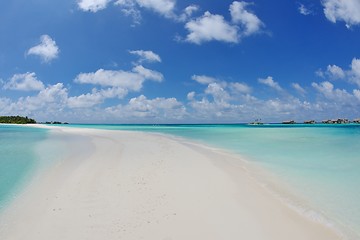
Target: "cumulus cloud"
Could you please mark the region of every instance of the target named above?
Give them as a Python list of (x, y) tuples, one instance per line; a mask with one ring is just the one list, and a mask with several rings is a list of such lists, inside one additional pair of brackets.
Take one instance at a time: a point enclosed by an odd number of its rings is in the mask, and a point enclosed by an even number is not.
[(39, 91), (44, 89), (44, 85), (42, 81), (38, 80), (35, 73), (33, 71), (32, 73), (28, 72), (27, 73), (21, 74), (16, 74), (12, 76), (10, 80), (6, 83), (5, 84), (3, 88), (6, 89), (16, 90), (25, 91)]
[(299, 13), (306, 16), (312, 14), (312, 11), (303, 4), (301, 3), (299, 3), (298, 9)]
[(92, 107), (103, 102), (104, 98), (101, 94), (101, 93), (94, 89), (92, 93), (82, 94), (78, 96), (70, 97), (68, 98), (67, 103), (70, 108), (87, 108)]
[(176, 1), (174, 0), (137, 0), (137, 4), (138, 3), (140, 7), (142, 7), (150, 9), (167, 17), (171, 17), (173, 15), (173, 11), (175, 7), (176, 3)]
[(321, 69), (316, 72), (317, 75), (323, 78), (327, 77), (331, 80), (343, 79), (349, 82), (357, 85), (360, 86), (360, 59), (354, 58), (353, 58), (349, 69), (344, 69), (336, 65), (328, 65), (327, 69), (326, 71), (322, 71)]
[(39, 56), (42, 60), (43, 61), (47, 63), (58, 57), (60, 51), (58, 46), (57, 46), (55, 41), (48, 35), (42, 35), (40, 38), (40, 44), (33, 47), (28, 50), (27, 55), (34, 55)]
[(335, 24), (337, 21), (341, 21), (345, 22), (347, 28), (349, 28), (355, 25), (359, 25), (360, 23), (360, 1), (356, 0), (322, 0), (322, 4), (324, 8), (324, 13), (327, 19)]
[(354, 58), (352, 61), (351, 66), (351, 70), (349, 71), (349, 75), (350, 81), (356, 84), (360, 87), (360, 59)]
[(140, 65), (133, 67), (133, 72), (141, 76), (142, 76), (144, 81), (146, 80), (150, 80), (158, 82), (162, 82), (164, 78), (162, 74), (159, 72), (152, 70), (146, 68)]
[(264, 79), (260, 78), (258, 80), (259, 83), (266, 85), (278, 91), (282, 91), (282, 88), (280, 86), (278, 82), (274, 81), (272, 77), (270, 76), (268, 76), (268, 77)]
[(139, 121), (139, 119), (150, 121), (162, 122), (166, 122), (170, 120), (179, 120), (183, 119), (186, 114), (186, 109), (181, 102), (180, 102), (175, 98), (159, 98), (149, 99), (143, 95), (138, 96), (140, 97), (133, 98), (129, 100), (128, 104), (111, 107), (107, 108), (106, 112), (110, 114), (114, 117), (119, 117), (131, 120), (132, 121)]
[(336, 89), (333, 84), (327, 81), (326, 81), (319, 83), (314, 83), (313, 81), (312, 85), (315, 89), (325, 97), (330, 100), (333, 100), (337, 102), (341, 102), (343, 104), (347, 103), (351, 103), (353, 99), (353, 95), (349, 93), (344, 89)]
[[(257, 108), (247, 107), (248, 105), (254, 106), (253, 104), (258, 100), (250, 94), (252, 90), (251, 87), (244, 83), (238, 82), (229, 82), (223, 81), (207, 76), (200, 76), (194, 75), (193, 80), (199, 80), (203, 85), (207, 85), (202, 93), (197, 94), (193, 91), (187, 94), (188, 105), (190, 106), (189, 110), (189, 117), (198, 121), (205, 122), (211, 120), (217, 122), (232, 121), (247, 118), (250, 116), (243, 116), (244, 113), (249, 114), (248, 110), (252, 112)], [(253, 120), (253, 115), (251, 112), (251, 119)]]
[(360, 90), (356, 89), (354, 89), (353, 92), (353, 94), (358, 100), (360, 103)]
[(217, 81), (215, 78), (203, 75), (194, 75), (190, 78), (195, 81), (201, 84), (202, 84), (206, 85)]
[(247, 94), (251, 93), (252, 89), (247, 84), (243, 83), (235, 82), (233, 82), (229, 84), (230, 89), (235, 92), (238, 93)]
[(194, 100), (196, 94), (193, 90), (191, 93), (190, 91), (187, 95), (187, 99), (191, 101), (192, 100)]
[(230, 98), (230, 96), (228, 92), (218, 83), (210, 83), (204, 92), (212, 96), (215, 102), (220, 103), (227, 105), (227, 103)]
[(117, 5), (122, 8), (121, 9), (122, 13), (126, 16), (128, 16), (132, 17), (133, 21), (133, 26), (140, 24), (142, 19), (140, 10), (138, 9), (136, 1), (132, 0), (119, 0), (115, 2), (115, 5)]
[(161, 59), (159, 55), (151, 51), (137, 50), (129, 51), (131, 54), (139, 56), (139, 62), (161, 62)]
[(83, 11), (97, 12), (97, 11), (105, 9), (107, 6), (112, 0), (78, 0), (77, 3), (79, 8)]
[(249, 36), (259, 32), (264, 25), (262, 21), (253, 13), (246, 9), (252, 4), (242, 1), (235, 1), (230, 5), (229, 9), (232, 21), (230, 22), (226, 20), (223, 15), (213, 14), (207, 11), (201, 16), (195, 19), (188, 21), (185, 26), (189, 33), (186, 37), (186, 41), (197, 44), (210, 41), (219, 41), (231, 43), (236, 43), (240, 42), (241, 38)]
[(199, 6), (195, 5), (190, 5), (184, 9), (184, 13), (188, 16), (190, 16), (195, 12), (199, 10)]
[(100, 69), (95, 72), (86, 73), (82, 73), (77, 76), (74, 81), (77, 83), (98, 85), (103, 86), (118, 87), (129, 90), (134, 91), (139, 91), (142, 87), (144, 81), (149, 80), (160, 82), (163, 80), (163, 75), (156, 71), (144, 68), (144, 67), (140, 65), (136, 66), (130, 71), (116, 70), (118, 71)]
[(119, 7), (124, 15), (132, 17), (133, 21), (133, 26), (140, 24), (142, 19), (141, 9), (145, 9), (151, 11), (164, 17), (170, 19), (181, 22), (188, 20), (192, 15), (192, 14), (198, 10), (198, 6), (193, 4), (188, 6), (183, 10), (179, 13), (176, 13), (176, 0), (77, 0), (77, 4), (80, 10), (85, 11), (91, 12), (95, 13), (108, 7), (111, 2), (114, 2), (114, 5)]
[(117, 70), (119, 71), (99, 69), (95, 72), (85, 73), (80, 73), (74, 80), (74, 82), (82, 84), (91, 84), (109, 88), (99, 89), (94, 88), (91, 93), (82, 94), (78, 96), (70, 97), (68, 100), (68, 106), (71, 108), (85, 108), (97, 105), (103, 103), (105, 99), (114, 98), (122, 99), (131, 91), (137, 92), (141, 90), (145, 81), (149, 80), (159, 82), (163, 81), (163, 75), (156, 71), (145, 68), (141, 65), (137, 65), (130, 71)]
[[(230, 82), (222, 81), (213, 77), (208, 76), (204, 75), (194, 75), (190, 78), (195, 81), (203, 85), (207, 85), (207, 87), (205, 91), (206, 94), (215, 95), (219, 96), (220, 95), (224, 96), (227, 95), (227, 97), (223, 97), (223, 99), (228, 98), (229, 94), (228, 93), (224, 94), (223, 94), (226, 88), (226, 91), (230, 91), (235, 94), (248, 94), (252, 91), (251, 87), (244, 83), (238, 82)], [(193, 98), (196, 94), (194, 92), (190, 92), (192, 93), (187, 97)], [(221, 92), (223, 93), (219, 94), (217, 94)]]
[(292, 83), (291, 85), (296, 91), (302, 95), (305, 95), (306, 94), (306, 90), (302, 87), (301, 86), (299, 83)]
[(335, 65), (328, 65), (327, 70), (328, 75), (332, 78), (335, 79), (341, 79), (345, 78), (345, 73), (342, 68), (339, 67)]
[(122, 8), (123, 12), (127, 15), (128, 15), (132, 16), (136, 23), (139, 23), (141, 18), (141, 12), (140, 14), (139, 8), (144, 8), (159, 14), (167, 18), (177, 19), (178, 17), (177, 16), (174, 12), (176, 4), (176, 0), (117, 0), (114, 4)]
[(113, 98), (119, 98), (119, 99), (123, 98), (128, 94), (128, 90), (120, 87), (112, 87), (108, 88), (99, 90), (95, 88), (94, 88), (91, 93), (82, 94), (78, 96), (69, 97), (67, 103), (70, 108), (88, 108), (103, 103), (106, 99)]
[(234, 1), (230, 6), (230, 11), (232, 20), (234, 23), (239, 25), (243, 27), (244, 29), (242, 33), (243, 35), (248, 36), (253, 34), (259, 32), (262, 26), (264, 25), (260, 19), (253, 13), (247, 10), (247, 6), (251, 5), (250, 3), (246, 2), (242, 2)]
[(9, 106), (12, 112), (21, 112), (22, 114), (31, 115), (37, 113), (46, 111), (46, 114), (49, 115), (57, 111), (61, 112), (66, 106), (67, 98), (68, 94), (67, 90), (61, 82), (57, 84), (49, 86), (40, 91), (37, 95), (33, 96), (28, 96), (20, 99), (16, 102), (14, 102)]
[(185, 27), (189, 32), (186, 38), (186, 41), (197, 44), (201, 44), (201, 43), (215, 40), (217, 41), (221, 41), (233, 43), (237, 43), (239, 40), (238, 33), (238, 29), (236, 26), (232, 25), (225, 21), (224, 17), (220, 15), (212, 14), (207, 11), (204, 15), (194, 20), (192, 20), (186, 23)]

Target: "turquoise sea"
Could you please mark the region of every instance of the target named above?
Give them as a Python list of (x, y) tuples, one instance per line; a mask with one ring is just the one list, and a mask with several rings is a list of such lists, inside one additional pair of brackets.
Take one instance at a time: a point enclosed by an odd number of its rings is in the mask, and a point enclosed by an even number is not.
[[(193, 140), (218, 148), (224, 149), (242, 155), (251, 163), (265, 169), (286, 185), (286, 192), (270, 188), (280, 198), (300, 213), (314, 220), (335, 228), (346, 234), (349, 239), (360, 239), (360, 125), (278, 125), (274, 124), (258, 126), (240, 125), (89, 125), (68, 125), (72, 127), (91, 128), (115, 130), (145, 131), (166, 134)], [(19, 184), (36, 162), (36, 155), (32, 150), (37, 141), (42, 141), (46, 136), (46, 131), (39, 129), (22, 129), (0, 126), (0, 203), (11, 193), (10, 189)]]
[(67, 139), (56, 135), (52, 136), (49, 130), (45, 129), (19, 125), (6, 125), (0, 124), (0, 213), (4, 210), (7, 205), (20, 194), (22, 190), (39, 171), (46, 171), (46, 167), (51, 167), (57, 161), (67, 156), (66, 145)]
[(8, 125), (0, 125), (0, 212), (4, 207), (15, 195), (17, 191), (26, 181), (39, 163), (38, 161), (39, 157), (36, 150), (38, 144), (46, 139), (47, 135), (47, 130), (36, 128), (31, 128), (22, 126)]

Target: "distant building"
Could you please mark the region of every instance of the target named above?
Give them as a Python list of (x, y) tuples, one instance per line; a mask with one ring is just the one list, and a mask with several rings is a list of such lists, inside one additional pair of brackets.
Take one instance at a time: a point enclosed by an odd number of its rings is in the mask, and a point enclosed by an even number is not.
[(309, 121), (304, 121), (304, 124), (315, 124), (316, 123), (315, 120), (307, 120)]
[(353, 122), (354, 123), (360, 124), (360, 118), (356, 119), (354, 119)]
[(282, 124), (293, 124), (297, 123), (293, 120), (288, 120), (290, 121), (283, 121)]
[(340, 119), (325, 120), (322, 121), (322, 123), (327, 124), (346, 124), (351, 122), (347, 119), (343, 119), (339, 118)]

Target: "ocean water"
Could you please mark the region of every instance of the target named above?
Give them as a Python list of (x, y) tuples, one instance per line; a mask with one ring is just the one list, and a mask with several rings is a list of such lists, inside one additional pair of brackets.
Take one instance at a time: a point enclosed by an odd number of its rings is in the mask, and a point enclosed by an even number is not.
[(286, 192), (275, 192), (284, 201), (300, 213), (313, 220), (334, 228), (340, 231), (346, 235), (345, 239), (360, 239), (360, 125), (280, 125), (272, 124), (259, 126), (239, 125), (159, 125), (155, 126), (149, 125), (74, 125), (78, 127), (86, 127), (102, 129), (123, 130), (154, 132), (169, 134), (198, 141), (214, 147), (221, 148), (242, 155), (251, 162), (266, 169), (288, 187)]
[[(167, 134), (192, 140), (239, 154), (244, 157), (251, 163), (265, 169), (287, 186), (285, 191), (269, 188), (282, 200), (301, 214), (313, 220), (334, 228), (347, 235), (344, 239), (360, 239), (360, 125), (280, 125), (272, 124), (259, 126), (239, 125), (99, 125), (69, 125), (69, 127), (91, 128), (115, 130), (141, 131)], [(47, 163), (55, 161), (53, 156), (64, 150), (63, 139), (48, 138), (49, 131), (37, 128), (0, 125), (0, 210), (16, 194), (16, 190), (21, 187), (35, 169)], [(39, 147), (44, 144), (47, 145), (39, 155)]]
[(36, 148), (38, 144), (46, 139), (47, 135), (47, 130), (36, 128), (31, 128), (22, 126), (8, 125), (0, 125), (0, 211), (4, 208), (11, 199), (15, 197), (16, 193), (27, 180), (33, 171), (37, 168), (39, 156), (37, 153)]

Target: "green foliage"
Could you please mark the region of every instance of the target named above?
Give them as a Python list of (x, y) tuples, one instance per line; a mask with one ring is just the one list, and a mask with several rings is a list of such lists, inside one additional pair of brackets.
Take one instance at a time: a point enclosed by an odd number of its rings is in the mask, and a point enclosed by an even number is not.
[(17, 116), (0, 116), (0, 123), (15, 124), (35, 124), (36, 122), (35, 120), (27, 117)]

